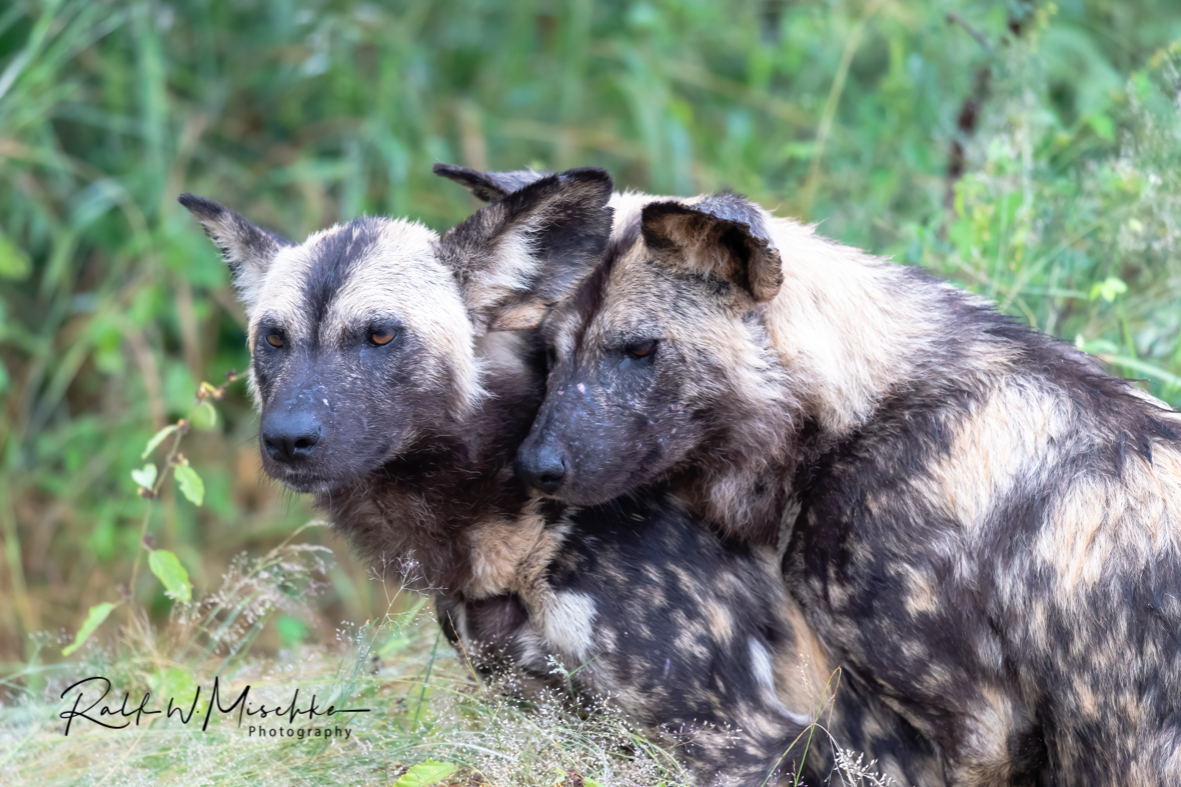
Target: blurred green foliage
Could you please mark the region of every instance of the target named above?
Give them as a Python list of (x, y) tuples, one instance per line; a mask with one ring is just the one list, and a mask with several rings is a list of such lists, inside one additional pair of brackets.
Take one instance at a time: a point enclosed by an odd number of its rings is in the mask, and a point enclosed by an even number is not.
[[(1181, 149), (1175, 40), (1181, 39), (1181, 7), (1173, 0), (997, 0), (754, 0), (338, 2), (330, 0), (11, 0), (0, 7), (0, 532), (0, 661), (20, 660), (28, 631), (78, 627), (88, 605), (118, 598), (116, 585), (130, 577), (145, 505), (130, 475), (150, 434), (191, 409), (198, 383), (247, 366), (242, 317), (220, 260), (175, 198), (184, 190), (209, 196), (292, 238), (363, 212), (415, 217), (440, 230), (475, 207), (460, 189), (429, 174), (436, 160), (484, 168), (604, 166), (626, 187), (677, 195), (733, 187), (783, 214), (820, 222), (824, 234), (920, 265), (994, 298), (1020, 318), (1090, 349), (1174, 404), (1180, 403)], [(205, 483), (200, 510), (169, 490), (149, 528), (157, 543), (178, 554), (198, 590), (209, 587), (237, 551), (272, 546), (310, 514), (259, 476), (250, 405), (239, 385), (218, 408), (224, 417), (186, 440), (186, 452)], [(325, 602), (326, 620), (366, 617), (375, 593), (360, 567), (345, 561)], [(290, 623), (276, 634), (276, 645), (305, 635)], [(170, 604), (155, 582), (155, 604), (158, 613)]]

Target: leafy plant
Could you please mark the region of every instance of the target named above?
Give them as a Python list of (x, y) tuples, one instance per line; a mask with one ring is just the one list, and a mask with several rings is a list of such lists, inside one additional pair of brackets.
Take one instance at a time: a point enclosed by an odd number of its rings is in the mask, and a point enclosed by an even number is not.
[(412, 767), (394, 783), (393, 787), (432, 787), (442, 782), (457, 771), (460, 767), (453, 763), (438, 762), (434, 760), (427, 760)]
[[(197, 403), (187, 416), (162, 428), (148, 440), (140, 459), (147, 459), (171, 438), (171, 443), (164, 456), (162, 473), (153, 462), (131, 471), (130, 475), (137, 486), (136, 493), (150, 503), (143, 514), (140, 537), (140, 549), (136, 554), (130, 582), (123, 601), (101, 603), (91, 607), (85, 621), (72, 643), (62, 650), (62, 655), (69, 656), (81, 646), (119, 605), (132, 598), (143, 552), (147, 551), (149, 569), (162, 583), (168, 597), (185, 604), (192, 600), (192, 590), (187, 571), (173, 552), (155, 547), (155, 540), (148, 531), (152, 516), (152, 502), (158, 498), (171, 470), (178, 488), (185, 498), (194, 505), (201, 506), (204, 496), (204, 485), (199, 475), (179, 449), (182, 440), (192, 427), (194, 414), (199, 414), (206, 429), (216, 423), (216, 412), (211, 403), (225, 397), (225, 384), (217, 387), (203, 381), (197, 391)], [(227, 374), (227, 384), (237, 380), (237, 373), (232, 371)]]

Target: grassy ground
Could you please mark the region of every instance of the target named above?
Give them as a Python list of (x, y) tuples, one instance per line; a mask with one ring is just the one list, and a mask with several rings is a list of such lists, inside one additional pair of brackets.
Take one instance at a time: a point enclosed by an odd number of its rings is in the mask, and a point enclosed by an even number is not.
[[(315, 514), (260, 476), (250, 405), (240, 384), (228, 385), (214, 421), (193, 402), (200, 384), (246, 366), (242, 317), (221, 262), (174, 197), (185, 190), (212, 197), (293, 238), (361, 212), (411, 216), (441, 229), (475, 207), (462, 191), (429, 175), (435, 160), (485, 168), (605, 166), (623, 186), (678, 195), (730, 186), (781, 212), (819, 222), (824, 234), (915, 264), (996, 299), (1017, 318), (1083, 346), (1174, 405), (1181, 404), (1181, 126), (1177, 105), (1181, 9), (1171, 0), (1007, 0), (644, 2), (353, 2), (318, 0), (15, 0), (0, 6), (0, 676), (0, 779), (85, 784), (133, 782), (160, 768), (172, 781), (268, 780), (324, 784), (347, 766), (357, 782), (389, 782), (391, 762), (438, 758), (474, 765), (501, 784), (553, 784), (557, 766), (570, 765), (613, 783), (654, 783), (657, 766), (649, 762), (619, 722), (588, 723), (565, 711), (527, 712), (473, 686), (424, 613), (376, 625), (392, 593), (322, 527), (300, 531), (296, 544), (331, 549), (303, 597), (259, 591), (273, 605), (239, 611), (215, 648), (151, 567), (148, 547), (175, 555), (197, 599), (219, 622), (241, 604), (221, 595), (227, 579), (274, 550)], [(145, 686), (172, 668), (193, 678), (341, 686), (391, 712), (363, 714), (358, 741), (326, 746), (204, 737), (154, 726), (145, 734), (101, 730), (56, 738), (53, 694), (81, 672), (102, 667)], [(140, 455), (153, 432), (187, 414), (194, 419), (182, 452), (203, 490), (198, 507), (171, 478), (182, 464)], [(88, 645), (68, 658), (60, 653), (100, 602), (115, 605)], [(131, 475), (151, 460), (162, 469), (155, 500), (143, 500)], [(384, 649), (376, 675), (367, 668), (371, 648)]]
[[(252, 785), (393, 784), (414, 764), (433, 760), (456, 766), (444, 784), (554, 785), (579, 775), (609, 785), (681, 784), (675, 763), (610, 712), (581, 712), (552, 696), (525, 703), (475, 678), (462, 658), (445, 645), (423, 599), (388, 598), (385, 614), (361, 624), (342, 624), (331, 643), (297, 644), (269, 657), (250, 651), (252, 641), (271, 610), (314, 615), (314, 594), (331, 562), (324, 549), (296, 544), (279, 547), (255, 560), (237, 561), (216, 593), (178, 608), (162, 630), (135, 613), (106, 648), (90, 647), (85, 658), (71, 663), (31, 666), (3, 681), (10, 697), (0, 713), (0, 780), (7, 785)], [(169, 697), (183, 710), (174, 717), (102, 717), (96, 709), (83, 717), (61, 717), (62, 712), (88, 709), (103, 689), (70, 689), (72, 683), (93, 676), (105, 676), (116, 688), (106, 703), (118, 709), (125, 691), (132, 695), (127, 707), (136, 708), (145, 691), (156, 697), (145, 707), (167, 711)], [(351, 710), (311, 721), (246, 716), (240, 726), (234, 711), (223, 713), (248, 686), (250, 708), (289, 706), (298, 689), (301, 708)], [(63, 643), (43, 636), (38, 646), (53, 652)], [(131, 726), (110, 730), (86, 720)], [(278, 737), (266, 737), (258, 729), (281, 731)], [(220, 695), (210, 697), (216, 677)]]
[[(165, 626), (156, 628), (139, 609), (99, 647), (92, 641), (78, 660), (39, 664), (40, 653), (53, 654), (69, 639), (35, 636), (37, 653), (23, 669), (2, 679), (7, 701), (0, 708), (0, 779), (4, 785), (290, 785), (394, 785), (398, 787), (509, 785), (513, 787), (685, 787), (691, 782), (670, 749), (651, 742), (606, 705), (590, 698), (574, 703), (563, 691), (520, 699), (510, 687), (475, 675), (463, 653), (448, 648), (425, 599), (394, 591), (385, 598), (384, 613), (361, 624), (341, 624), (331, 643), (299, 643), (266, 656), (251, 646), (276, 609), (298, 617), (313, 615), (332, 560), (330, 550), (304, 543), (302, 529), (263, 556), (235, 560), (214, 594), (177, 605)], [(840, 751), (831, 784), (884, 787), (892, 784), (857, 752)], [(340, 710), (322, 718), (299, 717), (293, 725), (283, 714), (251, 716), (262, 707), (287, 711), (299, 696), (298, 709)], [(101, 698), (113, 713), (104, 716), (93, 704)], [(135, 717), (142, 699), (144, 709), (165, 713)], [(234, 709), (245, 690), (244, 715)], [(827, 735), (819, 722), (810, 735)], [(555, 663), (555, 678), (566, 677)]]

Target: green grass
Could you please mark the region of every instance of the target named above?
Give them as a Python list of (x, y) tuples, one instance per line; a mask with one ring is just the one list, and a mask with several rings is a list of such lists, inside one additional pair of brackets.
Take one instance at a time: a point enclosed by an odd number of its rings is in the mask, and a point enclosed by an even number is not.
[[(422, 601), (391, 596), (384, 615), (363, 624), (342, 624), (331, 643), (291, 646), (268, 658), (249, 651), (261, 623), (278, 610), (291, 615), (315, 615), (311, 598), (329, 567), (322, 550), (289, 544), (255, 560), (237, 561), (216, 593), (175, 610), (169, 623), (157, 631), (140, 615), (133, 616), (106, 648), (88, 646), (84, 661), (31, 667), (2, 681), (10, 696), (0, 714), (0, 780), (7, 785), (254, 785), (393, 784), (410, 765), (432, 759), (461, 766), (447, 784), (554, 785), (572, 772), (607, 785), (675, 785), (683, 782), (675, 762), (611, 712), (584, 713), (555, 696), (543, 695), (527, 703), (475, 678), (460, 655), (440, 645), (441, 633)], [(91, 716), (112, 724), (131, 723), (126, 729), (105, 729), (82, 718), (61, 718), (61, 712), (72, 710), (79, 695), (69, 685), (88, 676), (106, 676), (115, 687), (106, 703), (117, 708), (126, 692), (134, 709), (145, 691), (153, 692), (148, 709), (167, 709), (170, 696), (192, 718), (145, 716), (139, 724), (132, 718)], [(209, 706), (214, 678), (219, 680), (218, 707), (229, 708), (247, 686), (252, 708), (289, 706), (298, 688), (300, 708), (369, 709), (309, 720), (247, 718), (238, 726), (234, 712), (222, 715)], [(250, 726), (309, 733), (309, 737), (263, 737)], [(312, 730), (347, 730), (348, 737), (310, 737)], [(62, 643), (42, 637), (40, 646), (51, 652)], [(84, 712), (98, 695), (92, 691), (78, 706)]]
[[(270, 620), (312, 618), (332, 563), (327, 549), (301, 543), (302, 527), (285, 543), (256, 558), (235, 559), (214, 593), (176, 605), (167, 623), (156, 628), (139, 609), (101, 645), (90, 639), (78, 660), (42, 665), (37, 656), (55, 653), (69, 638), (39, 634), (31, 663), (0, 680), (7, 696), (0, 710), (0, 777), (5, 785), (185, 785), (392, 785), (415, 764), (433, 761), (457, 766), (440, 784), (521, 787), (596, 785), (603, 787), (686, 787), (691, 781), (669, 746), (651, 741), (608, 706), (596, 700), (573, 701), (565, 692), (531, 691), (526, 700), (515, 685), (476, 676), (462, 652), (448, 648), (425, 598), (394, 591), (385, 598), (384, 613), (362, 623), (342, 623), (329, 643), (293, 643), (268, 656), (251, 650), (259, 632)], [(888, 787), (892, 784), (857, 752), (839, 751), (834, 784)], [(247, 688), (250, 708), (289, 708), (298, 689), (298, 709), (341, 710), (340, 714), (292, 723), (282, 715), (238, 721), (233, 704)], [(83, 699), (74, 684), (95, 675), (108, 679), (112, 688), (102, 705), (129, 709), (127, 716), (102, 715), (92, 705), (101, 690), (90, 684)], [(817, 700), (817, 723), (803, 732), (811, 746), (827, 734), (821, 724), (833, 682)], [(179, 715), (133, 715), (146, 692), (145, 709), (167, 711), (173, 698)], [(555, 683), (569, 683), (569, 676), (555, 663)], [(251, 727), (280, 731), (275, 737), (261, 735)], [(123, 729), (107, 729), (88, 720), (95, 718)], [(314, 731), (332, 730), (333, 738), (314, 736)], [(219, 693), (216, 703), (210, 695), (216, 678)]]
[[(213, 656), (177, 655), (174, 603), (142, 562), (141, 533), (178, 558), (199, 598), (211, 599), (238, 561), (266, 555), (312, 516), (303, 503), (260, 477), (250, 403), (240, 385), (228, 389), (216, 424), (186, 436), (185, 453), (204, 485), (203, 506), (193, 506), (170, 481), (150, 508), (130, 476), (150, 435), (192, 410), (198, 384), (247, 365), (242, 316), (221, 261), (174, 198), (184, 190), (210, 196), (293, 238), (362, 212), (411, 216), (441, 230), (476, 207), (462, 190), (429, 174), (436, 160), (484, 168), (605, 166), (622, 186), (679, 195), (731, 186), (781, 213), (820, 223), (822, 233), (932, 271), (994, 299), (1017, 318), (1084, 347), (1174, 405), (1181, 404), (1181, 127), (1177, 107), (1181, 7), (1171, 0), (1062, 0), (1057, 5), (1009, 0), (642, 2), (338, 2), (330, 0), (14, 0), (0, 6), (0, 660), (0, 732), (7, 743), (33, 733), (2, 766), (28, 780), (45, 771), (62, 784), (100, 784), (102, 746), (128, 758), (108, 784), (160, 766), (178, 782), (202, 768), (212, 782), (236, 770), (323, 784), (356, 753), (293, 757), (294, 744), (223, 745), (155, 728), (133, 747), (127, 734), (54, 739), (45, 693), (85, 667), (59, 656), (95, 603), (120, 603), (85, 653), (143, 681), (170, 658), (202, 680), (218, 667)], [(301, 679), (331, 685), (364, 649), (336, 636), (386, 609), (389, 590), (322, 527), (298, 536), (335, 554), (300, 608), (273, 608), (236, 634), (235, 676), (301, 663)], [(487, 735), (511, 728), (519, 745), (544, 749), (541, 716), (472, 692), (454, 654), (433, 651), (434, 624), (427, 620), (367, 635), (407, 643), (382, 669), (421, 683), (429, 666), (440, 696), (463, 696), (424, 733), (395, 712), (366, 736), (379, 753), (347, 767), (435, 756), (490, 767), (454, 742), (477, 739), (490, 751), (511, 751)], [(583, 721), (570, 717), (552, 727), (563, 741), (549, 753), (516, 757), (542, 785), (573, 751), (590, 773), (624, 735), (616, 726), (583, 747)], [(413, 704), (414, 691), (362, 670), (363, 696)], [(963, 177), (947, 176), (953, 141), (965, 149)], [(968, 106), (977, 106), (974, 125), (959, 122)]]

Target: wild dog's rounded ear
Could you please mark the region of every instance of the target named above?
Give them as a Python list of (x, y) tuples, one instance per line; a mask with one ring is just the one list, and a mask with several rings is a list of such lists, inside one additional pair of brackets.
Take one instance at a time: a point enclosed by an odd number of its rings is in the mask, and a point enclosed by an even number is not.
[(707, 197), (692, 205), (672, 201), (649, 203), (642, 210), (642, 234), (645, 244), (667, 264), (698, 273), (706, 272), (740, 286), (758, 302), (772, 300), (783, 284), (782, 259), (772, 242), (764, 220), (764, 210), (737, 194), (723, 193)]
[(552, 174), (548, 172), (538, 172), (530, 169), (496, 172), (485, 172), (449, 164), (436, 163), (433, 168), (434, 174), (447, 178), (466, 187), (474, 196), (485, 202), (492, 202)]
[(612, 211), (607, 206), (614, 186), (609, 175), (601, 169), (582, 168), (544, 177), (496, 200), (447, 232), (439, 242), (440, 259), (454, 271), (473, 322), (479, 331), (524, 329), (537, 325), (550, 305), (570, 296), (597, 263), (605, 249), (612, 225)]
[(292, 244), (284, 239), (252, 224), (239, 214), (209, 200), (186, 193), (178, 198), (179, 203), (191, 212), (200, 222), (205, 232), (219, 249), (231, 272), (242, 301), (250, 309), (255, 305), (260, 294), (266, 271), (280, 250)]

